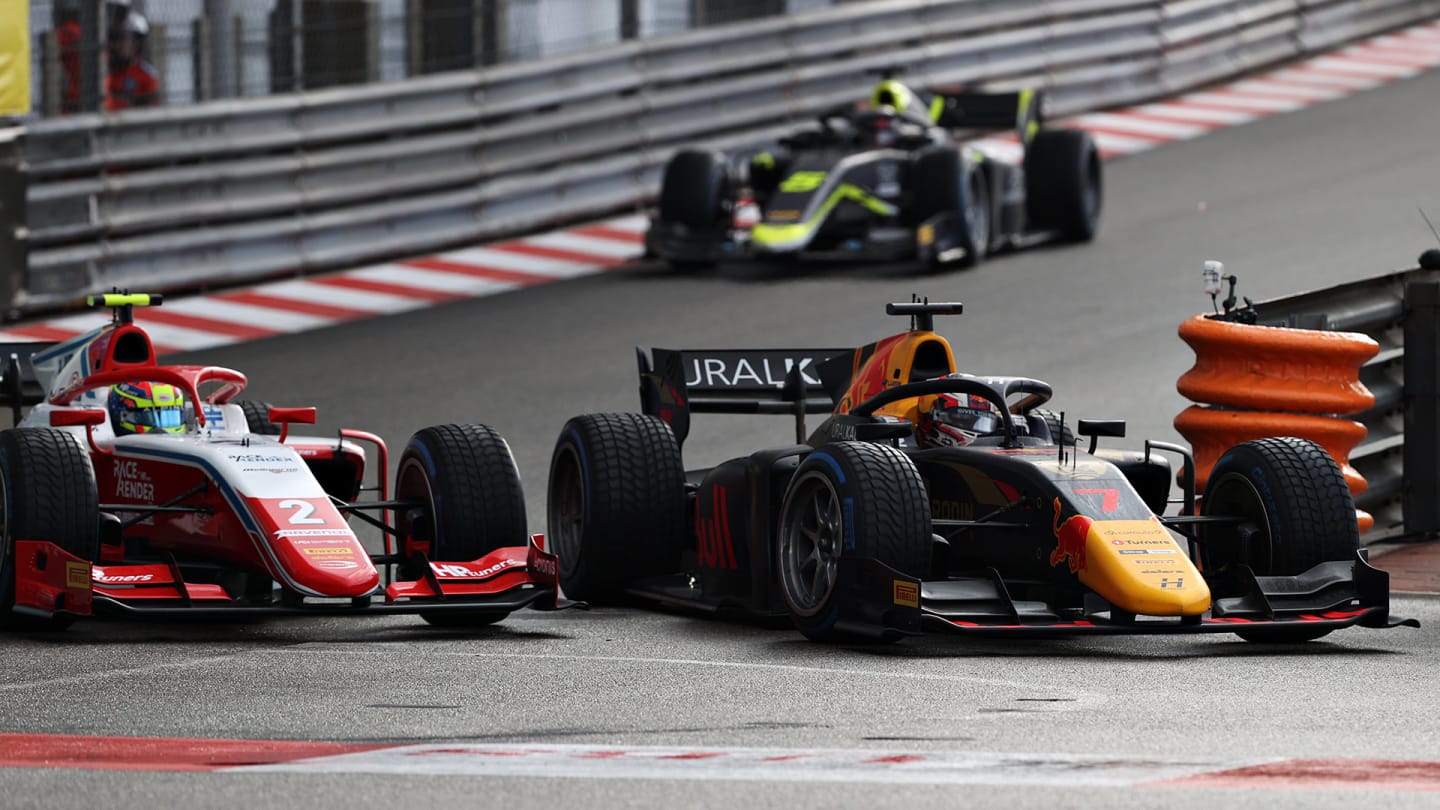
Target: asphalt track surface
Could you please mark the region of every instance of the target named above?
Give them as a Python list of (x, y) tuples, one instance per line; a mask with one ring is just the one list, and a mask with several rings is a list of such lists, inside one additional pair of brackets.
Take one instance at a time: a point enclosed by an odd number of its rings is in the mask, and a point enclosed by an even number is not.
[[(57, 637), (8, 637), (0, 674), (0, 734), (323, 741), (356, 746), (431, 745), (407, 759), (342, 759), (329, 769), (187, 772), (132, 741), (109, 741), (109, 768), (65, 768), (65, 757), (41, 755), (0, 771), (3, 807), (153, 806), (708, 807), (796, 808), (949, 806), (1198, 808), (1245, 803), (1277, 807), (1435, 806), (1440, 777), (1435, 673), (1440, 670), (1440, 605), (1428, 598), (1399, 598), (1393, 609), (1424, 621), (1422, 630), (1344, 631), (1309, 645), (1265, 649), (1225, 636), (1006, 641), (923, 638), (884, 648), (815, 646), (784, 630), (728, 625), (678, 614), (612, 609), (517, 615), (480, 632), (440, 632), (408, 618), (203, 625), (85, 624)], [(1170, 422), (1185, 405), (1173, 386), (1192, 358), (1175, 334), (1179, 322), (1210, 305), (1199, 288), (1201, 260), (1220, 258), (1255, 300), (1409, 267), (1433, 239), (1415, 207), (1440, 218), (1440, 71), (1387, 87), (1107, 164), (1106, 217), (1097, 243), (999, 257), (976, 270), (925, 276), (900, 267), (765, 269), (741, 267), (681, 276), (651, 265), (403, 315), (175, 358), (243, 369), (257, 399), (321, 408), (319, 433), (342, 424), (380, 432), (396, 454), (414, 428), (447, 421), (486, 421), (508, 436), (524, 475), (534, 530), (543, 530), (545, 477), (554, 436), (570, 414), (637, 407), (633, 347), (850, 346), (894, 331), (882, 304), (919, 294), (966, 302), (966, 315), (939, 321), (966, 370), (1046, 378), (1069, 416), (1127, 418), (1133, 447), (1146, 437), (1178, 441)], [(790, 439), (786, 419), (701, 418), (685, 450), (691, 466)], [(862, 755), (837, 782), (804, 765)], [(54, 743), (8, 735), (0, 759), (14, 765), (23, 747)], [(726, 761), (767, 759), (773, 770), (724, 770)], [(949, 765), (917, 775), (908, 769), (925, 760)], [(552, 764), (529, 771), (511, 763), (529, 758)]]

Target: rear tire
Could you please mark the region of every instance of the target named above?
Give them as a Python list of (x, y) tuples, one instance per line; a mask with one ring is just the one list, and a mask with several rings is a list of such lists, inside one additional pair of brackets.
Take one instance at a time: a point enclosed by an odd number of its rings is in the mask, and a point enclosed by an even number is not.
[(680, 569), (680, 552), (687, 536), (685, 481), (679, 446), (668, 424), (655, 417), (630, 413), (584, 415), (573, 418), (563, 428), (553, 453), (549, 478), (547, 525), (549, 544), (559, 557), (561, 586), (568, 597), (599, 603), (619, 602), (628, 581), (644, 576), (671, 573)]
[(1097, 235), (1103, 199), (1101, 161), (1093, 140), (1087, 131), (1062, 129), (1040, 131), (1027, 149), (1024, 164), (1029, 219), (1034, 227), (1056, 230), (1062, 240), (1072, 242), (1089, 242)]
[(243, 400), (236, 403), (240, 406), (245, 416), (249, 432), (253, 434), (268, 435), (281, 435), (282, 429), (280, 425), (270, 421), (268, 415), (270, 404), (266, 402)]
[[(1294, 437), (1274, 437), (1242, 443), (1228, 450), (1212, 468), (1201, 506), (1202, 514), (1243, 518), (1242, 524), (1205, 526), (1200, 535), (1202, 558), (1207, 573), (1242, 564), (1250, 567), (1257, 576), (1297, 575), (1323, 562), (1355, 560), (1359, 542), (1354, 503), (1342, 472), (1325, 450), (1312, 441)], [(1324, 636), (1329, 630), (1285, 629), (1244, 630), (1236, 633), (1249, 641), (1300, 642)]]
[[(493, 429), (484, 425), (450, 425), (431, 426), (415, 433), (401, 455), (396, 481), (395, 499), (418, 501), (418, 505), (400, 512), (396, 525), (402, 536), (429, 539), (432, 562), (471, 562), (501, 547), (527, 546), (526, 511), (520, 477), (507, 442)], [(489, 624), (504, 618), (506, 612), (421, 612), (420, 617), (432, 625), (448, 627), (471, 627)], [(424, 575), (418, 560), (402, 564), (402, 575), (413, 579)]]
[(1059, 414), (1051, 410), (1043, 408), (1035, 408), (1027, 415), (1044, 423), (1050, 436), (1051, 443), (1071, 448), (1075, 447), (1075, 437), (1068, 423), (1063, 424)]
[(63, 629), (73, 621), (69, 616), (41, 619), (12, 614), (15, 600), (16, 570), (15, 542), (19, 539), (48, 541), (81, 559), (93, 562), (98, 554), (99, 520), (97, 484), (88, 455), (68, 432), (46, 428), (29, 428), (0, 431), (0, 509), (0, 625), (8, 629), (50, 631)]
[(839, 562), (845, 557), (872, 558), (907, 575), (923, 578), (928, 572), (932, 552), (931, 515), (924, 484), (913, 462), (896, 448), (863, 442), (838, 442), (811, 453), (798, 467), (785, 495), (777, 532), (777, 569), (783, 597), (798, 630), (811, 640), (827, 642), (850, 640), (848, 635), (835, 629), (841, 607), (836, 589)]

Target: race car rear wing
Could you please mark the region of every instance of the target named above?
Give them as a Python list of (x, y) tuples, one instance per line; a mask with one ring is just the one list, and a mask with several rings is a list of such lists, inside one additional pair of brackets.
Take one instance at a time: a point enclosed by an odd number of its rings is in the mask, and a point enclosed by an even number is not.
[(1001, 93), (963, 92), (937, 95), (932, 117), (938, 125), (949, 129), (986, 130), (1013, 128), (1022, 143), (1028, 144), (1039, 130), (1042, 123), (1041, 107), (1043, 95), (1039, 90), (1026, 89), (1018, 91)]
[(12, 425), (20, 422), (23, 408), (43, 401), (46, 393), (39, 381), (32, 363), (32, 355), (56, 345), (56, 342), (0, 342), (0, 407), (10, 407), (12, 415)]
[(796, 418), (798, 442), (805, 438), (804, 415), (830, 412), (834, 405), (815, 369), (825, 360), (835, 355), (848, 354), (854, 349), (782, 349), (682, 350), (637, 347), (642, 411), (667, 421), (682, 445), (689, 431), (689, 413), (790, 414)]

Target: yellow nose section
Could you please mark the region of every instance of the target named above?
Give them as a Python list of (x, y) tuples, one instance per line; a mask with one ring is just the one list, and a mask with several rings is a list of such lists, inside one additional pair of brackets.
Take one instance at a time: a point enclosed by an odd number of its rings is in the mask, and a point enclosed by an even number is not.
[(1183, 548), (1163, 526), (1152, 520), (1096, 521), (1089, 526), (1084, 545), (1085, 568), (1077, 572), (1081, 582), (1119, 609), (1137, 614), (1157, 616), (1192, 616), (1201, 614), (1210, 607), (1211, 595), (1207, 585)]

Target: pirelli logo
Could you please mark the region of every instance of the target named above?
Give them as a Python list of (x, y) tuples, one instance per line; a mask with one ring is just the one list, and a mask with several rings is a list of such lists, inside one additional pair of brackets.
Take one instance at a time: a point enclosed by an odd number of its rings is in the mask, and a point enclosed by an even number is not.
[(90, 589), (92, 577), (90, 564), (78, 562), (66, 562), (66, 587)]
[(919, 607), (919, 586), (913, 582), (898, 580), (893, 580), (893, 603), (898, 606), (911, 607)]
[(352, 555), (354, 551), (348, 547), (305, 547), (303, 550), (305, 554), (315, 556)]

